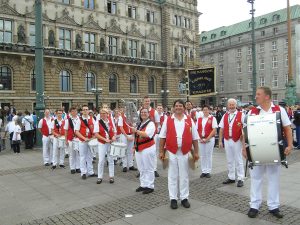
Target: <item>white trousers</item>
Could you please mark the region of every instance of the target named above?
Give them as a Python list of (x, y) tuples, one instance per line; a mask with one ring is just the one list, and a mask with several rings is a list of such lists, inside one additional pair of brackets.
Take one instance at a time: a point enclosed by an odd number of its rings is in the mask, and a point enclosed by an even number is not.
[[(121, 143), (125, 143), (127, 146), (126, 152), (126, 156), (122, 158), (122, 164), (123, 168), (128, 167), (132, 167), (133, 165), (133, 151), (134, 141), (128, 141), (125, 135), (121, 134), (120, 137), (120, 141)], [(133, 135), (128, 135), (129, 137), (133, 137)]]
[(140, 152), (136, 152), (135, 154), (137, 166), (140, 173), (140, 185), (141, 187), (154, 189), (154, 178), (155, 180), (154, 172), (156, 153), (156, 146), (154, 145), (150, 147), (145, 149)]
[(262, 186), (264, 175), (265, 173), (268, 180), (268, 192), (267, 203), (269, 210), (273, 210), (274, 209), (279, 208), (280, 203), (279, 202), (279, 181), (280, 169), (280, 165), (263, 165), (261, 166), (254, 166), (252, 171), (250, 168), (251, 183), (250, 196), (250, 207), (255, 209), (259, 209), (262, 202)]
[(103, 174), (105, 162), (105, 155), (107, 155), (108, 164), (109, 168), (109, 177), (112, 178), (114, 177), (114, 159), (111, 155), (110, 157), (110, 144), (106, 143), (106, 144), (99, 143), (98, 146), (98, 153), (99, 157), (98, 164), (98, 178), (102, 179), (103, 178)]
[(159, 145), (160, 139), (158, 134), (157, 133), (154, 137), (155, 143), (155, 149), (156, 147), (155, 151), (155, 155), (156, 153), (154, 160), (154, 171), (157, 171), (157, 165), (158, 161), (157, 159), (159, 155)]
[(56, 166), (58, 163), (58, 156), (59, 158), (59, 165), (64, 165), (65, 149), (65, 147), (59, 148), (58, 145), (58, 140), (59, 139), (55, 138), (53, 140), (53, 156), (52, 160), (53, 166)]
[(179, 196), (180, 200), (188, 199), (189, 193), (189, 178), (188, 169), (189, 171), (188, 162), (188, 154), (183, 155), (180, 148), (177, 152), (178, 153), (174, 154), (169, 151), (169, 159), (168, 180), (168, 184), (169, 196), (171, 200), (173, 199), (177, 200), (178, 198), (178, 186), (179, 188)]
[(206, 143), (201, 143), (199, 140), (199, 149), (200, 153), (201, 169), (202, 173), (208, 174), (206, 173), (211, 173), (212, 167), (212, 158), (213, 150), (215, 142), (215, 138), (213, 137)]
[(225, 149), (227, 161), (228, 171), (229, 171), (228, 176), (229, 179), (234, 180), (235, 180), (236, 177), (235, 173), (235, 169), (237, 172), (237, 179), (243, 181), (244, 179), (244, 170), (242, 154), (242, 144), (240, 140), (239, 140), (236, 142), (235, 142), (231, 139), (228, 140), (224, 139)]
[(68, 151), (67, 149), (69, 156), (69, 162), (70, 170), (80, 169), (80, 158), (79, 151), (74, 150), (73, 144), (72, 141), (69, 141), (68, 143), (69, 145), (67, 147)]
[(52, 143), (49, 136), (48, 137), (43, 135), (42, 139), (43, 147), (43, 160), (44, 164), (49, 163), (50, 163), (50, 160), (51, 162), (53, 152)]
[(79, 149), (80, 161), (80, 165), (81, 175), (86, 174), (86, 175), (90, 175), (94, 174), (92, 161), (93, 159), (93, 158), (92, 154), (90, 150), (87, 142), (81, 142), (80, 140), (79, 145)]

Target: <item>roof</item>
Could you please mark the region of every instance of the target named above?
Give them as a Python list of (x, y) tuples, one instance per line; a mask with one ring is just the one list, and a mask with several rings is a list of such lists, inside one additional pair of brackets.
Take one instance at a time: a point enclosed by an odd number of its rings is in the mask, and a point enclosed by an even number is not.
[[(223, 26), (210, 31), (202, 32), (200, 36), (200, 44), (205, 44), (227, 38), (231, 36), (239, 35), (240, 34), (251, 31), (252, 27), (251, 26), (251, 18), (248, 20), (244, 21), (228, 26)], [(269, 13), (261, 16), (255, 17), (255, 29), (259, 29), (270, 26), (275, 24), (282, 23), (287, 21), (287, 9), (285, 8), (280, 10)], [(290, 13), (291, 20), (295, 19), (300, 18), (300, 5), (293, 5), (295, 6), (291, 6)]]

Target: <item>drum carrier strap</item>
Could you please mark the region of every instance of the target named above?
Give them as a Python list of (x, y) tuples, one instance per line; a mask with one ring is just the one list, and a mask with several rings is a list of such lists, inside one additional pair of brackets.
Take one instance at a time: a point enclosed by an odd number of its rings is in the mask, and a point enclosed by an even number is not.
[(59, 129), (60, 127), (60, 126), (57, 119), (55, 119), (55, 122), (54, 120), (56, 128)]
[(100, 118), (99, 123), (104, 129), (107, 133), (110, 139), (111, 139), (109, 132), (107, 127), (102, 119), (101, 120)]
[[(144, 144), (145, 144), (153, 140), (154, 138), (154, 136), (151, 136), (153, 137), (149, 139), (139, 143), (137, 141), (137, 136), (139, 135), (135, 134), (135, 143), (137, 153), (138, 151), (138, 146)], [(150, 118), (145, 124), (144, 123), (142, 127), (140, 122), (139, 126), (138, 124), (137, 130), (140, 130), (146, 127), (151, 121)]]
[(82, 119), (82, 117), (80, 117), (80, 119), (85, 125), (89, 130), (91, 134), (93, 133), (88, 125), (88, 122), (87, 121)]

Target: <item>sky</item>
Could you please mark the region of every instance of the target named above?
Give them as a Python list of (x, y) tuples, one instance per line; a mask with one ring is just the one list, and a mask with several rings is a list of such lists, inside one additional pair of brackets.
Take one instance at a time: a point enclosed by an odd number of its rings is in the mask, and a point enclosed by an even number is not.
[[(205, 31), (213, 30), (213, 29), (234, 24), (251, 18), (251, 15), (249, 13), (251, 8), (251, 4), (246, 1), (248, 0), (198, 0), (198, 11), (203, 13), (200, 17), (199, 22), (199, 26), (200, 32)], [(255, 0), (254, 5), (255, 13), (255, 17), (269, 13), (278, 10), (282, 9), (287, 7), (287, 0)], [(290, 0), (290, 5), (300, 4), (300, 0)]]

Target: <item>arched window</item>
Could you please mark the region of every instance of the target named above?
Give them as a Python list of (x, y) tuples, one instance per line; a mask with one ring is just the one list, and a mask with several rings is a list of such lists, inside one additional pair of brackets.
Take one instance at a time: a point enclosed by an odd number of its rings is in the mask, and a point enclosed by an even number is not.
[(31, 91), (36, 91), (36, 76), (34, 68), (31, 72), (30, 76), (31, 82)]
[(111, 74), (109, 78), (109, 92), (113, 92), (116, 93), (118, 89), (118, 82), (117, 84), (118, 80), (116, 74)]
[(70, 86), (70, 73), (68, 71), (62, 70), (60, 73), (60, 91), (64, 92), (68, 92), (71, 91)]
[(148, 78), (148, 92), (149, 94), (153, 94), (156, 93), (156, 81), (154, 77), (152, 76)]
[(0, 69), (0, 84), (4, 85), (2, 90), (12, 90), (12, 74), (11, 69), (7, 66), (1, 66)]
[(91, 92), (94, 87), (95, 89), (95, 75), (93, 73), (89, 72), (88, 72), (85, 77), (85, 82), (86, 92)]
[(130, 76), (130, 93), (137, 93), (138, 91), (138, 81), (136, 76), (135, 75), (131, 75), (133, 76)]

